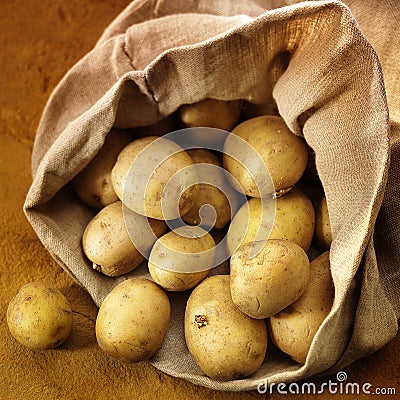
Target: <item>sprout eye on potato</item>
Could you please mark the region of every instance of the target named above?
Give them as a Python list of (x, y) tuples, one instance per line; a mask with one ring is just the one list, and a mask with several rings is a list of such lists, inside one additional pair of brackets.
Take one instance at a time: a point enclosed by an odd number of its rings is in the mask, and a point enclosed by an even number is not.
[(72, 328), (72, 311), (69, 303), (63, 294), (57, 289), (46, 283), (41, 281), (24, 284), (14, 298), (10, 301), (7, 311), (7, 321), (10, 332), (16, 340), (29, 349), (36, 350), (42, 350), (55, 348), (64, 342), (70, 335)]

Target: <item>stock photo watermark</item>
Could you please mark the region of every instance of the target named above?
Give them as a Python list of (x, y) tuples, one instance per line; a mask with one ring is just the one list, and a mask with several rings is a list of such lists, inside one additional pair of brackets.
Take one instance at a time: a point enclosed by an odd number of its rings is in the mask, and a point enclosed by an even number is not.
[(360, 394), (393, 396), (394, 399), (397, 393), (395, 387), (376, 387), (369, 382), (353, 382), (348, 380), (347, 372), (339, 371), (336, 375), (336, 380), (328, 379), (330, 380), (321, 383), (307, 382), (298, 382), (286, 383), (282, 382), (278, 383), (274, 382), (269, 383), (267, 378), (266, 378), (258, 384), (257, 390), (259, 394), (271, 394), (275, 392), (285, 395), (308, 394), (312, 394), (316, 395), (326, 393), (335, 394), (356, 395)]

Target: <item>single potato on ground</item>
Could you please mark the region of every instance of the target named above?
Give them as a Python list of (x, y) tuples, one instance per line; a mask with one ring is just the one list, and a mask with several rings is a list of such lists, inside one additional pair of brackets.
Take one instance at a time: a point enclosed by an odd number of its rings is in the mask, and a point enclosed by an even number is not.
[(7, 323), (12, 336), (23, 345), (29, 349), (36, 350), (42, 350), (55, 348), (64, 342), (70, 335), (72, 328), (72, 311), (69, 303), (63, 294), (56, 288), (42, 281), (28, 283), (22, 286), (17, 294), (10, 302), (7, 309)]

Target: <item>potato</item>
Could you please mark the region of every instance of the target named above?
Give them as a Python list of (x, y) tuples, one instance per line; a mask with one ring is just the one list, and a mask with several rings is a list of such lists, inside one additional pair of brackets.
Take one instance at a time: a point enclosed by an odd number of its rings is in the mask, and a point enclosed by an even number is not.
[(239, 120), (241, 112), (241, 100), (225, 101), (209, 98), (208, 98), (196, 103), (182, 105), (178, 111), (178, 115), (181, 122), (187, 127), (211, 127), (229, 131), (234, 127)]
[(228, 275), (214, 275), (201, 282), (192, 292), (187, 302), (184, 325), (186, 342), (190, 353), (203, 372), (211, 378), (225, 381), (248, 376), (257, 371), (265, 358), (267, 346), (267, 332), (264, 320), (259, 320), (251, 318), (239, 310), (232, 301), (230, 291), (230, 279)]
[(326, 197), (323, 196), (318, 205), (316, 209), (315, 224), (315, 238), (318, 245), (322, 250), (327, 250), (330, 248), (332, 241), (332, 235), (328, 210)]
[[(122, 203), (119, 201), (107, 206), (98, 212), (85, 228), (82, 240), (83, 250), (88, 259), (93, 263), (93, 268), (108, 276), (118, 276), (131, 271), (140, 265), (143, 260), (146, 253), (151, 247), (159, 236), (166, 232), (167, 228), (165, 221), (149, 219), (130, 210), (126, 210), (125, 221)], [(129, 226), (129, 233), (126, 227)]]
[(272, 240), (244, 244), (232, 256), (230, 261), (231, 293), (233, 302), (239, 307), (241, 311), (253, 318), (261, 319), (270, 317), (294, 302), (300, 297), (308, 285), (310, 278), (310, 263), (307, 255), (301, 247), (290, 241), (279, 239), (270, 239)]
[(156, 284), (148, 279), (140, 278), (130, 278), (117, 285), (106, 297), (100, 307), (96, 321), (96, 338), (101, 349), (107, 354), (118, 359), (129, 362), (140, 362), (153, 356), (161, 347), (168, 329), (171, 309), (169, 300), (165, 292)]
[(107, 135), (103, 146), (89, 164), (73, 179), (72, 183), (75, 191), (80, 199), (85, 203), (96, 208), (102, 208), (107, 205), (119, 200), (113, 187), (111, 180), (111, 171), (121, 150), (132, 140), (132, 136), (128, 131), (113, 129)]
[(270, 318), (269, 323), (269, 327), (271, 338), (275, 345), (294, 360), (300, 363), (305, 363), (311, 344), (318, 329), (329, 313), (333, 304), (334, 290), (330, 269), (329, 256), (329, 250), (315, 259), (311, 263), (311, 271), (310, 282), (305, 291), (299, 299), (291, 305)]
[[(266, 115), (247, 120), (236, 126), (232, 131), (233, 135), (227, 137), (224, 146), (223, 166), (240, 184), (234, 184), (235, 189), (242, 192), (251, 197), (263, 197), (275, 192), (280, 192), (292, 187), (301, 177), (307, 165), (308, 153), (308, 146), (304, 140), (290, 131), (281, 117), (273, 115)], [(257, 152), (261, 159), (257, 159), (246, 147), (238, 143), (238, 137), (243, 140), (253, 148), (252, 152)], [(273, 188), (269, 183), (269, 178), (264, 171), (266, 167), (272, 180)]]
[[(182, 218), (187, 224), (194, 225), (199, 225), (207, 227), (214, 227), (218, 229), (222, 228), (230, 222), (232, 213), (236, 211), (237, 203), (237, 196), (236, 191), (229, 185), (222, 167), (222, 162), (210, 151), (201, 148), (188, 150), (187, 152), (195, 164), (209, 164), (214, 165), (221, 168), (203, 168), (202, 165), (197, 169), (200, 182), (210, 182), (197, 184), (197, 194), (194, 200), (191, 208)], [(206, 211), (202, 216), (200, 210), (204, 205), (210, 205), (215, 210), (212, 212)], [(232, 203), (232, 210), (230, 203)]]
[(200, 227), (185, 227), (183, 226), (167, 233), (158, 239), (154, 245), (150, 254), (148, 265), (149, 271), (154, 281), (164, 288), (170, 291), (183, 291), (192, 288), (205, 278), (206, 278), (214, 264), (215, 254), (215, 241), (209, 233)]
[[(189, 143), (200, 147), (222, 151), (224, 141), (228, 132), (223, 131), (229, 131), (238, 123), (241, 113), (241, 100), (225, 101), (208, 98), (196, 103), (182, 105), (178, 110), (178, 117), (183, 127), (190, 128), (190, 135), (187, 135)], [(216, 129), (222, 130), (216, 133)], [(201, 129), (194, 129), (199, 127)]]
[(119, 198), (128, 207), (137, 213), (155, 219), (168, 220), (177, 218), (189, 211), (193, 204), (193, 200), (196, 195), (196, 189), (195, 185), (198, 181), (198, 177), (194, 168), (186, 168), (194, 165), (190, 157), (179, 145), (172, 141), (161, 137), (151, 136), (137, 139), (128, 144), (121, 152), (112, 170), (112, 183)]
[(29, 349), (36, 350), (42, 350), (55, 348), (64, 342), (70, 335), (72, 328), (72, 311), (69, 303), (63, 294), (57, 289), (45, 282), (41, 281), (37, 281), (28, 283), (22, 286), (17, 294), (9, 303), (7, 311), (7, 324), (12, 335), (16, 340)]
[(240, 208), (234, 217), (229, 228), (227, 236), (227, 244), (230, 255), (242, 244), (256, 240), (279, 239), (285, 239), (293, 242), (301, 247), (307, 252), (310, 247), (314, 233), (315, 219), (315, 214), (313, 206), (311, 202), (306, 195), (299, 190), (293, 188), (286, 194), (276, 199), (276, 211), (275, 218), (273, 221), (272, 203), (263, 201), (257, 198), (252, 198)]

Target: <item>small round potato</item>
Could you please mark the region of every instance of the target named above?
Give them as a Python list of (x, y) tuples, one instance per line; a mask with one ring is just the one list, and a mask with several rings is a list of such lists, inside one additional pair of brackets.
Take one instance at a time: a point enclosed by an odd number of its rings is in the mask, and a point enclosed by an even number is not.
[(269, 323), (271, 338), (275, 345), (294, 360), (300, 363), (305, 363), (307, 355), (314, 337), (320, 326), (330, 312), (333, 303), (334, 293), (334, 288), (330, 271), (329, 250), (315, 259), (311, 263), (311, 268), (310, 283), (300, 298), (294, 303), (270, 318)]
[[(187, 224), (194, 225), (199, 225), (209, 227), (214, 227), (218, 229), (222, 228), (230, 222), (231, 218), (231, 209), (230, 200), (234, 210), (236, 206), (236, 192), (228, 183), (224, 172), (222, 168), (222, 162), (210, 151), (200, 148), (188, 150), (187, 152), (195, 164), (200, 164), (198, 171), (199, 178), (201, 182), (211, 182), (209, 183), (201, 183), (197, 184), (197, 194), (194, 200), (191, 208), (182, 218)], [(202, 218), (200, 210), (205, 204), (213, 207), (215, 213), (211, 213), (207, 214)], [(207, 169), (201, 167), (201, 164), (210, 164), (221, 168)]]
[(158, 239), (151, 251), (148, 264), (149, 271), (154, 281), (165, 289), (171, 291), (183, 291), (194, 287), (201, 281), (208, 276), (210, 269), (214, 266), (215, 252), (215, 242), (211, 235), (203, 229), (199, 227), (182, 227), (167, 233)]
[[(223, 164), (225, 168), (240, 183), (234, 185), (235, 189), (242, 192), (251, 197), (263, 197), (272, 193), (260, 193), (260, 189), (265, 185), (265, 167), (267, 168), (274, 187), (272, 191), (279, 192), (292, 187), (301, 177), (307, 165), (308, 153), (308, 147), (304, 139), (294, 134), (290, 131), (281, 117), (273, 115), (265, 115), (244, 121), (235, 127), (232, 131), (233, 135), (227, 137), (224, 146)], [(244, 140), (259, 154), (260, 160), (255, 159), (240, 147), (234, 135)]]
[(230, 131), (236, 124), (239, 120), (241, 112), (241, 100), (225, 101), (208, 98), (196, 103), (182, 105), (179, 109), (178, 113), (180, 121), (187, 127), (210, 127)]
[(128, 144), (121, 152), (112, 170), (112, 183), (119, 198), (128, 207), (137, 213), (154, 219), (167, 220), (178, 218), (188, 212), (192, 206), (196, 191), (195, 185), (198, 181), (198, 177), (194, 168), (187, 168), (193, 166), (192, 158), (178, 145), (169, 139), (152, 136), (137, 139)]
[[(118, 276), (131, 271), (140, 265), (144, 258), (144, 256), (154, 243), (158, 237), (162, 235), (167, 229), (166, 222), (147, 218), (130, 210), (127, 216), (129, 221), (124, 220), (123, 206), (120, 200), (105, 207), (97, 213), (87, 226), (84, 232), (82, 240), (83, 250), (88, 259), (93, 263), (93, 268), (108, 276)], [(127, 229), (127, 222), (129, 225), (129, 233)], [(148, 231), (150, 226), (151, 232)]]
[(271, 207), (271, 203), (264, 203), (261, 199), (256, 198), (252, 198), (239, 209), (232, 221), (227, 236), (227, 243), (228, 249), (231, 255), (242, 244), (257, 240), (280, 239), (285, 239), (293, 242), (302, 247), (304, 251), (308, 251), (310, 247), (314, 233), (315, 219), (315, 214), (313, 206), (311, 202), (306, 195), (299, 190), (294, 188), (282, 196), (276, 199), (276, 212), (274, 221), (272, 211), (265, 208)]
[(140, 362), (153, 356), (160, 348), (167, 332), (170, 318), (170, 302), (165, 292), (156, 284), (148, 279), (140, 278), (130, 278), (117, 285), (106, 297), (100, 307), (96, 321), (96, 338), (101, 349), (107, 354), (118, 359), (129, 362)]
[(111, 180), (111, 171), (121, 150), (132, 140), (132, 136), (128, 131), (122, 130), (112, 129), (108, 134), (102, 147), (89, 164), (73, 179), (72, 183), (75, 191), (80, 199), (85, 203), (96, 208), (101, 208), (119, 200), (113, 187)]
[(315, 238), (318, 245), (322, 250), (327, 250), (330, 248), (332, 241), (332, 235), (328, 210), (326, 197), (323, 196), (318, 205), (316, 209), (315, 224)]
[(264, 320), (259, 320), (251, 318), (239, 310), (232, 301), (230, 291), (230, 279), (228, 275), (214, 275), (201, 282), (192, 292), (187, 302), (184, 325), (186, 342), (190, 353), (203, 372), (211, 378), (225, 381), (248, 376), (257, 371), (265, 358), (267, 346), (267, 332)]
[(10, 301), (7, 311), (7, 321), (9, 329), (13, 337), (19, 342), (26, 347), (33, 350), (42, 350), (55, 348), (65, 341), (70, 335), (72, 328), (72, 310), (65, 296), (57, 289), (42, 281), (28, 283), (21, 287), (16, 296)]
[[(277, 313), (298, 299), (308, 286), (310, 278), (310, 263), (307, 255), (301, 247), (290, 241), (279, 239), (270, 239), (272, 240), (244, 244), (232, 256), (230, 262), (231, 290), (232, 300), (245, 314), (258, 319), (267, 318)], [(257, 254), (252, 255), (252, 251)]]

